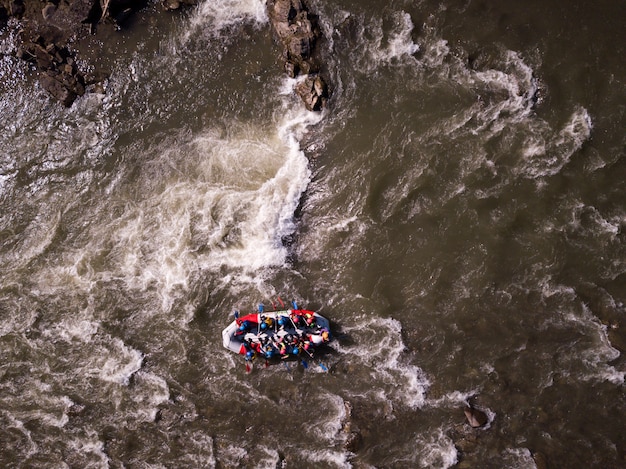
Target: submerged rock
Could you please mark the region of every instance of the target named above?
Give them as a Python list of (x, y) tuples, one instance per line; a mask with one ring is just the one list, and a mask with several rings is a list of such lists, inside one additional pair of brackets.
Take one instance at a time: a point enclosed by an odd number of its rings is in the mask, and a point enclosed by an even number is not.
[(345, 435), (345, 441), (344, 446), (346, 450), (355, 453), (358, 451), (362, 443), (362, 433), (356, 428), (355, 428), (352, 422), (352, 404), (348, 401), (344, 401), (345, 415), (342, 421), (342, 430)]

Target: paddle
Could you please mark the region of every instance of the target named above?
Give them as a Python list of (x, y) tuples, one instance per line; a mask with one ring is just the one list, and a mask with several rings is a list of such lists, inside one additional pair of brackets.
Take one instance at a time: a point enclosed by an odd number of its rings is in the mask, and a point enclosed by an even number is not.
[(251, 373), (252, 369), (252, 363), (247, 359), (246, 358), (245, 364), (246, 368), (246, 372), (247, 374)]
[[(317, 362), (317, 363), (324, 372), (328, 372), (328, 368), (321, 362)], [(313, 354), (311, 353), (307, 350), (303, 348), (300, 350), (303, 350), (309, 355), (311, 359), (315, 361)]]

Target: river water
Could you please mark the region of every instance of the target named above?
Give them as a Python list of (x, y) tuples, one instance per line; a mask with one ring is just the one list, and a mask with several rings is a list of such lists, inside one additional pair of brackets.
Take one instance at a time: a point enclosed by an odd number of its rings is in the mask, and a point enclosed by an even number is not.
[[(103, 92), (85, 95), (69, 109), (60, 108), (39, 88), (25, 65), (5, 55), (0, 62), (0, 266), (0, 464), (4, 467), (157, 468), (216, 467), (221, 468), (626, 467), (625, 396), (626, 293), (625, 78), (623, 29), (626, 13), (623, 2), (502, 1), (312, 1), (324, 34), (323, 54), (334, 91), (327, 111), (309, 114), (293, 93), (294, 82), (282, 75), (278, 48), (273, 42), (262, 0), (208, 0), (183, 14), (170, 16), (151, 3), (131, 28), (112, 34), (98, 53), (99, 35), (77, 46), (112, 73)], [(337, 340), (308, 366), (295, 362), (265, 368), (259, 361), (247, 375), (243, 360), (221, 347), (221, 331), (232, 319), (232, 311), (253, 312), (261, 300), (269, 307), (279, 296), (329, 317)], [(477, 430), (466, 425), (463, 410), (468, 403), (487, 413), (489, 422)]]

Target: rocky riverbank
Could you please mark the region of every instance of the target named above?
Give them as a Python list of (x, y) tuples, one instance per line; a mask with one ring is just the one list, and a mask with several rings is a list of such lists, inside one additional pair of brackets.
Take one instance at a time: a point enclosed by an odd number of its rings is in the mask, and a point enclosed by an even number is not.
[(69, 48), (69, 44), (96, 32), (99, 24), (113, 24), (118, 25), (140, 8), (144, 7), (144, 3), (125, 0), (54, 0), (50, 1), (34, 0), (3, 0), (0, 4), (0, 27), (4, 34), (12, 36), (14, 40), (13, 46), (9, 53), (32, 64), (42, 87), (65, 106), (71, 106), (74, 101), (85, 93), (88, 86), (96, 83), (104, 78), (105, 73), (101, 71), (89, 74), (79, 69), (74, 52)]
[[(65, 106), (70, 106), (92, 86), (96, 87), (106, 77), (107, 71), (97, 70), (89, 73), (78, 67), (76, 54), (69, 45), (80, 41), (90, 35), (98, 35), (100, 28), (122, 28), (128, 19), (140, 9), (146, 7), (146, 3), (127, 0), (0, 0), (0, 32), (15, 38), (13, 46), (9, 53), (32, 64), (41, 86), (55, 99)], [(268, 0), (267, 7), (273, 34), (280, 47), (285, 71), (290, 77), (299, 78), (294, 90), (301, 98), (307, 109), (317, 111), (325, 108), (329, 96), (327, 82), (322, 76), (317, 47), (322, 38), (316, 17), (301, 0)], [(177, 10), (183, 6), (196, 4), (196, 0), (163, 0), (162, 11)], [(106, 39), (101, 43), (106, 47)], [(80, 59), (89, 61), (89, 57)]]

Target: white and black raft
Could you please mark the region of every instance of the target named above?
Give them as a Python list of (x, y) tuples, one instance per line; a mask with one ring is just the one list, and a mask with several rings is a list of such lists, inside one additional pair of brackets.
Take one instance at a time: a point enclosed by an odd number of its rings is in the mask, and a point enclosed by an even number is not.
[[(231, 351), (244, 356), (246, 361), (246, 371), (250, 372), (252, 368), (252, 361), (258, 357), (265, 359), (265, 366), (269, 366), (270, 362), (277, 363), (287, 359), (299, 359), (304, 367), (308, 367), (306, 357), (313, 359), (316, 348), (330, 341), (331, 338), (329, 320), (313, 311), (298, 308), (294, 301), (294, 308), (269, 312), (265, 311), (263, 305), (259, 305), (259, 313), (241, 316), (235, 311), (235, 320), (222, 331), (224, 347)], [(319, 363), (320, 369), (328, 371), (324, 365)]]

